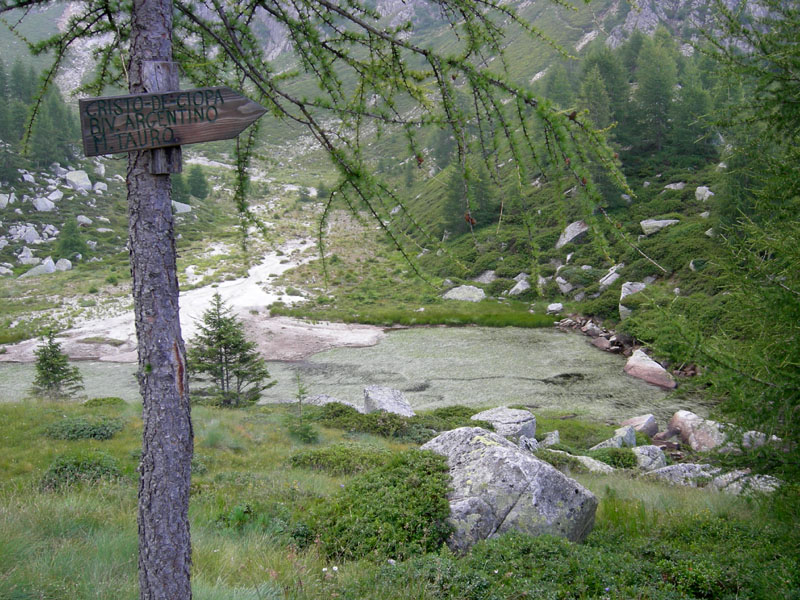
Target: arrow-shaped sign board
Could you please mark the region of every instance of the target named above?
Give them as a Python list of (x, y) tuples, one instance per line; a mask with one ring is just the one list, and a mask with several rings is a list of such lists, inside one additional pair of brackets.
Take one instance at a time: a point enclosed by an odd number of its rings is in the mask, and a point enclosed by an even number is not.
[(266, 108), (226, 87), (213, 87), (169, 92), (83, 99), (79, 101), (82, 136), (85, 155), (90, 156), (145, 150), (232, 138), (237, 135), (266, 112)]

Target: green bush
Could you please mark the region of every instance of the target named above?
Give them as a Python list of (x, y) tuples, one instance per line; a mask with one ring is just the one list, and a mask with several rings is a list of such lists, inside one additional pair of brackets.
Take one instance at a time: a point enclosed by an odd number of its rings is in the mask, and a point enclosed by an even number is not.
[(291, 438), (302, 443), (309, 444), (317, 443), (319, 440), (319, 434), (307, 417), (300, 415), (286, 415), (285, 425)]
[(305, 409), (312, 419), (324, 426), (356, 432), (373, 434), (420, 444), (427, 442), (441, 432), (463, 426), (482, 427), (492, 430), (492, 425), (486, 422), (470, 420), (470, 416), (476, 413), (474, 409), (461, 406), (444, 407), (425, 414), (417, 415), (413, 417), (405, 417), (393, 413), (377, 412), (366, 414), (359, 413), (355, 408), (339, 403), (329, 403), (322, 407), (309, 407)]
[(330, 558), (349, 559), (368, 558), (383, 560), (390, 558), (401, 560), (416, 555), (439, 550), (452, 531), (447, 521), (450, 511), (447, 495), (449, 484), (448, 468), (444, 457), (428, 452), (410, 450), (394, 456), (389, 463), (357, 476), (333, 497), (315, 508), (312, 518), (322, 553)]
[(89, 408), (112, 407), (118, 407), (125, 406), (127, 403), (122, 398), (116, 397), (99, 397), (86, 400), (82, 405)]
[(368, 470), (387, 463), (391, 455), (389, 451), (360, 444), (337, 444), (328, 447), (301, 452), (294, 455), (290, 458), (291, 465), (295, 467), (320, 470), (332, 475), (349, 475)]
[(585, 473), (589, 470), (573, 456), (552, 451), (548, 449), (535, 451), (535, 456), (541, 460), (548, 463), (560, 471), (568, 474), (581, 473)]
[(49, 425), (45, 430), (45, 434), (52, 439), (71, 440), (91, 439), (100, 440), (108, 440), (124, 427), (123, 420), (103, 417), (92, 418), (80, 417), (67, 417)]
[(102, 452), (89, 451), (65, 454), (57, 457), (44, 474), (40, 482), (40, 489), (49, 491), (62, 489), (80, 483), (92, 483), (102, 480), (113, 480), (122, 477), (116, 459)]
[(637, 467), (637, 461), (636, 456), (630, 448), (604, 448), (590, 451), (586, 454), (595, 459), (605, 463), (615, 468), (629, 469), (633, 469)]

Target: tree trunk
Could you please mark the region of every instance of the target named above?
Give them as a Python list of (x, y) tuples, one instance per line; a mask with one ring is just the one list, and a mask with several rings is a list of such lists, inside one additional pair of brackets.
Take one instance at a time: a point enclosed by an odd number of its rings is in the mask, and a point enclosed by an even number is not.
[[(185, 353), (180, 330), (176, 258), (169, 174), (151, 174), (165, 171), (162, 164), (171, 151), (130, 152), (127, 176), (129, 215), (129, 241), (139, 361), (138, 375), (143, 402), (143, 440), (138, 501), (139, 563), (140, 599), (145, 600), (187, 600), (191, 598), (190, 576), (191, 556), (188, 514), (191, 457), (193, 444)], [(133, 0), (129, 91), (133, 93), (177, 90), (177, 71), (166, 77), (153, 72), (151, 61), (172, 62), (172, 0)]]

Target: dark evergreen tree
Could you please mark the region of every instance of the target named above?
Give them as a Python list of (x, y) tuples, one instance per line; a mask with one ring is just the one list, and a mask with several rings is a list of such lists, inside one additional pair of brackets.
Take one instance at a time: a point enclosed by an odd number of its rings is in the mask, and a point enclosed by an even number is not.
[(669, 132), (671, 111), (677, 76), (675, 60), (669, 50), (656, 44), (650, 40), (646, 40), (638, 55), (636, 72), (638, 86), (634, 95), (638, 106), (640, 130), (640, 143), (642, 147), (654, 146), (656, 150), (662, 150)]
[(552, 65), (545, 76), (544, 96), (550, 100), (560, 108), (565, 109), (571, 105), (573, 98), (573, 89), (566, 68), (560, 62)]
[(14, 99), (18, 100), (26, 105), (30, 104), (34, 96), (36, 84), (36, 80), (35, 75), (30, 68), (25, 66), (18, 58), (12, 66), (11, 72), (8, 83), (9, 87), (9, 95)]
[(78, 253), (84, 258), (89, 254), (89, 249), (80, 232), (77, 222), (73, 217), (66, 221), (59, 234), (56, 249), (56, 255), (60, 258), (65, 258), (73, 260)]
[(238, 406), (242, 403), (251, 403), (258, 400), (261, 392), (269, 386), (269, 375), (265, 362), (258, 353), (255, 343), (246, 340), (243, 325), (225, 304), (219, 294), (214, 294), (211, 306), (204, 314), (197, 334), (190, 343), (188, 354), (190, 373), (199, 379), (209, 378), (214, 392), (224, 406)]
[(182, 173), (176, 173), (171, 175), (172, 189), (172, 199), (177, 202), (188, 203), (189, 201), (189, 192), (188, 187)]
[(630, 111), (630, 89), (629, 78), (622, 63), (619, 51), (613, 51), (603, 44), (601, 47), (591, 52), (583, 64), (583, 78), (585, 79), (589, 72), (596, 68), (599, 72), (609, 99), (611, 110), (611, 120), (621, 123), (629, 119)]
[(612, 123), (612, 111), (610, 98), (603, 78), (598, 67), (595, 66), (586, 73), (581, 83), (578, 99), (578, 103), (580, 107), (589, 111), (589, 117), (596, 128), (606, 128)]
[(66, 398), (75, 394), (83, 389), (82, 377), (78, 368), (74, 366), (70, 366), (68, 358), (61, 349), (61, 345), (55, 340), (55, 332), (49, 330), (41, 343), (34, 352), (36, 359), (36, 374), (31, 391), (37, 395), (52, 399)]
[(687, 157), (695, 156), (702, 160), (706, 160), (715, 153), (712, 141), (710, 122), (711, 99), (709, 94), (703, 87), (699, 71), (695, 63), (689, 60), (683, 70), (681, 87), (671, 108), (671, 119), (672, 124), (669, 140), (671, 151), (678, 156)]
[(188, 190), (191, 195), (201, 200), (206, 198), (209, 193), (209, 188), (207, 180), (203, 170), (199, 165), (192, 165), (189, 170), (187, 181)]
[(5, 102), (8, 98), (8, 76), (6, 70), (6, 66), (2, 59), (0, 59), (0, 100)]

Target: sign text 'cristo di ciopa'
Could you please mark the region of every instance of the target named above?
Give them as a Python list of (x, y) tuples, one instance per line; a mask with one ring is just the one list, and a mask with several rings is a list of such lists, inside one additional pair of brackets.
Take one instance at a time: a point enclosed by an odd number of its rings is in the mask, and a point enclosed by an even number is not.
[(169, 92), (83, 99), (79, 101), (82, 136), (85, 154), (89, 156), (144, 150), (231, 138), (237, 135), (266, 111), (262, 106), (226, 87), (213, 87)]

